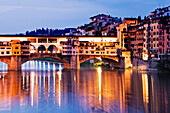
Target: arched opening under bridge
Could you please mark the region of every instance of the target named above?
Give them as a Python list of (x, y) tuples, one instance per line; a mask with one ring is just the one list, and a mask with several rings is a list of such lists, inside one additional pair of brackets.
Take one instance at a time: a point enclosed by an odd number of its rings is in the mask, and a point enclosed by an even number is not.
[(88, 66), (101, 66), (116, 67), (120, 67), (120, 66), (119, 58), (117, 57), (106, 57), (98, 56), (95, 56), (86, 58), (80, 60), (80, 66), (84, 67), (85, 65), (85, 67)]
[(50, 45), (48, 48), (48, 52), (51, 53), (57, 53), (58, 49), (55, 45)]
[[(32, 54), (31, 57), (26, 58), (22, 60), (22, 69), (26, 69), (30, 67), (32, 69), (36, 68), (35, 69), (41, 68), (40, 69), (42, 70), (43, 68), (46, 70), (51, 69), (51, 66), (50, 69), (48, 65), (48, 69), (46, 65), (48, 64), (49, 66), (49, 62), (51, 65), (51, 63), (59, 65), (57, 64), (61, 64), (63, 70), (63, 68), (69, 68), (69, 64), (68, 61), (63, 60), (59, 57), (55, 55), (51, 54), (53, 55), (49, 54), (42, 54), (36, 55), (38, 54)], [(45, 65), (45, 68), (43, 67), (42, 69), (42, 65)], [(41, 63), (43, 62), (44, 64)], [(38, 63), (40, 64), (37, 64)]]
[(37, 58), (30, 60), (29, 60), (26, 62), (22, 64), (22, 70), (35, 70), (33, 71), (40, 70), (38, 71), (42, 70), (45, 71), (56, 70), (60, 70), (64, 68), (64, 64), (58, 60), (56, 59), (51, 58), (47, 58), (41, 57), (42, 58)]
[(40, 45), (38, 48), (38, 53), (45, 53), (46, 51), (46, 47), (44, 45)]
[(7, 71), (8, 69), (8, 65), (10, 65), (4, 62), (0, 61), (0, 71)]

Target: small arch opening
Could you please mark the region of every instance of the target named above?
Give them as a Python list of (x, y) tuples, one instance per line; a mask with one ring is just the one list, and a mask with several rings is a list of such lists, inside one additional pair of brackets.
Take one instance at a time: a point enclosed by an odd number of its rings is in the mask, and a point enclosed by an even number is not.
[(40, 45), (38, 48), (38, 53), (45, 53), (46, 49), (47, 48), (43, 45)]
[(48, 48), (48, 52), (51, 53), (57, 53), (58, 50), (56, 46), (54, 45), (50, 45)]

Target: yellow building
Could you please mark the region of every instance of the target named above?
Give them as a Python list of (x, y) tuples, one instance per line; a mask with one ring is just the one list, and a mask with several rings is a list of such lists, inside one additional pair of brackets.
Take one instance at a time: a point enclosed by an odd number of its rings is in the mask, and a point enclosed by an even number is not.
[(20, 40), (11, 40), (12, 54), (13, 55), (21, 55), (21, 47)]
[(124, 23), (120, 24), (117, 28), (117, 32), (118, 42), (120, 42), (120, 45), (119, 45), (121, 49), (124, 49), (124, 44), (125, 46), (124, 42), (124, 38), (125, 38), (127, 34), (128, 24), (127, 23)]

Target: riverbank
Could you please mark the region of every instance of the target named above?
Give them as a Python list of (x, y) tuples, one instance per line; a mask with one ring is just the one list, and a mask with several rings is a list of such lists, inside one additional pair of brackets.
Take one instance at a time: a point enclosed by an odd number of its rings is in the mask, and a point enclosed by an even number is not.
[(158, 71), (157, 64), (158, 66), (158, 62), (155, 60), (151, 59), (150, 62), (141, 60), (140, 59), (136, 59), (134, 58), (132, 62), (133, 66), (133, 69), (141, 71)]

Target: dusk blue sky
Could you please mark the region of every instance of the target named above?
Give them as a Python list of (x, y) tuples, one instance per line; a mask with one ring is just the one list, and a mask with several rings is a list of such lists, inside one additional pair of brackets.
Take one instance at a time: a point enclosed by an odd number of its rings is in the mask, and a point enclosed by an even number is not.
[(119, 17), (136, 17), (140, 15), (142, 16), (142, 17), (146, 15), (146, 16), (150, 14), (150, 12), (159, 7), (167, 6), (170, 5), (170, 0), (1, 0), (0, 3), (0, 34), (20, 33), (24, 33), (28, 30), (35, 30), (35, 29), (44, 27), (45, 28), (53, 28), (51, 29), (62, 28), (75, 27), (85, 24), (89, 23), (90, 20), (89, 17), (94, 16), (100, 13), (108, 14), (114, 17), (114, 16)]

